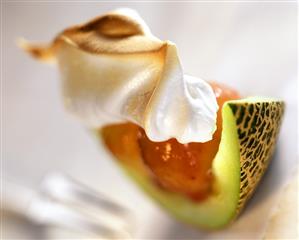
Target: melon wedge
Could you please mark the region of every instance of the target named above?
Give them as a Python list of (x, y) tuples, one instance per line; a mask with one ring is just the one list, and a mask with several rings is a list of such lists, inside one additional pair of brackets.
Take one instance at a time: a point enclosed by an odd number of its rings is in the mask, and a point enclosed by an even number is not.
[[(213, 193), (206, 199), (199, 202), (193, 201), (183, 195), (164, 190), (152, 181), (148, 174), (142, 169), (138, 163), (142, 164), (142, 158), (140, 154), (135, 154), (133, 159), (125, 159), (129, 157), (118, 155), (118, 162), (127, 173), (149, 196), (155, 200), (166, 210), (178, 219), (182, 221), (201, 228), (210, 229), (215, 229), (223, 227), (233, 221), (241, 211), (246, 203), (253, 193), (261, 179), (269, 163), (274, 150), (284, 110), (284, 103), (278, 100), (253, 97), (240, 100), (234, 100), (225, 102), (222, 109), (223, 126), (221, 140), (218, 152), (212, 163), (212, 169), (214, 177), (213, 186)], [(102, 130), (98, 133), (100, 137), (106, 138), (110, 136)]]
[[(167, 49), (176, 47), (172, 43), (158, 39), (153, 35), (137, 13), (127, 9), (123, 9), (108, 13), (84, 24), (73, 26), (64, 30), (48, 45), (32, 45), (23, 41), (19, 41), (19, 46), (34, 57), (43, 61), (57, 61), (62, 73), (63, 85), (66, 108), (85, 122), (91, 122), (98, 126), (98, 113), (105, 112), (109, 105), (113, 107), (109, 101), (113, 96), (117, 96), (118, 87), (128, 84), (133, 75), (144, 76), (144, 86), (131, 82), (131, 86), (138, 86), (134, 91), (130, 88), (129, 92), (139, 92), (142, 88), (142, 95), (147, 96), (147, 92), (152, 92), (158, 79), (166, 72), (170, 76), (183, 74), (177, 54), (167, 55)], [(256, 188), (269, 163), (275, 144), (282, 118), (284, 105), (281, 101), (273, 99), (249, 98), (248, 99), (229, 101), (222, 106), (222, 116), (223, 120), (221, 141), (218, 152), (212, 163), (213, 181), (213, 193), (203, 201), (195, 202), (182, 195), (164, 190), (154, 183), (144, 168), (141, 155), (137, 153), (129, 158), (125, 155), (117, 155), (118, 161), (135, 182), (148, 194), (172, 214), (181, 220), (199, 227), (208, 228), (219, 228), (231, 222), (240, 212)], [(108, 137), (117, 138), (117, 135), (106, 133), (104, 129), (99, 133), (104, 139)], [(132, 98), (128, 109), (139, 109), (135, 105), (139, 98)], [(117, 103), (116, 109), (122, 109), (122, 99), (127, 99), (125, 93)], [(105, 105), (102, 109), (96, 107), (101, 104)], [(145, 111), (141, 105), (139, 112)], [(106, 93), (114, 93), (107, 97)]]

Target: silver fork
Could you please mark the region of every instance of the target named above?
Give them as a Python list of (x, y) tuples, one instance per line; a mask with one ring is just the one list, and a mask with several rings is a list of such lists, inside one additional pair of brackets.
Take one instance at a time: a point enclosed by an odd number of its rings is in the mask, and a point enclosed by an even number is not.
[[(6, 199), (6, 206), (11, 206), (15, 212), (22, 212), (31, 221), (35, 224), (45, 227), (56, 227), (66, 229), (73, 232), (78, 232), (82, 236), (97, 238), (101, 237), (110, 238), (126, 239), (131, 238), (134, 223), (133, 219), (132, 212), (120, 204), (101, 193), (95, 191), (81, 183), (63, 174), (57, 173), (46, 175), (42, 183), (38, 192), (22, 189), (21, 191), (14, 186), (15, 195), (14, 198), (18, 196), (19, 200), (10, 198)], [(26, 199), (26, 203), (19, 202)]]

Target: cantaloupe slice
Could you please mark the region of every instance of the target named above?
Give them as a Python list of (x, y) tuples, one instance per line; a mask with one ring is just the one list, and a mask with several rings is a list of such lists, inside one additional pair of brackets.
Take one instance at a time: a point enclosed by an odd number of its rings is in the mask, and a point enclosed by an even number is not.
[[(133, 179), (152, 197), (177, 218), (194, 225), (206, 228), (219, 228), (231, 222), (240, 212), (254, 191), (268, 165), (273, 152), (283, 113), (283, 102), (273, 99), (249, 98), (248, 99), (229, 101), (224, 104), (222, 110), (223, 124), (222, 137), (218, 152), (212, 164), (212, 171), (214, 176), (213, 187), (213, 193), (206, 199), (199, 202), (193, 201), (182, 195), (163, 190), (154, 183), (142, 164), (142, 157), (137, 151), (132, 155), (116, 155), (119, 161)], [(33, 45), (23, 41), (19, 42), (20, 47), (36, 58), (43, 61), (57, 61), (63, 71), (63, 82), (66, 106), (70, 111), (79, 110), (81, 117), (86, 115), (85, 110), (95, 113), (98, 105), (99, 94), (98, 87), (110, 84), (110, 78), (116, 78), (124, 82), (129, 68), (132, 75), (138, 74), (147, 75), (146, 69), (155, 70), (153, 75), (152, 84), (156, 81), (157, 76), (161, 75), (166, 64), (165, 55), (169, 42), (162, 41), (152, 35), (148, 28), (138, 15), (130, 10), (126, 9), (108, 13), (84, 24), (78, 25), (65, 29), (55, 38), (51, 44), (43, 46)], [(110, 134), (104, 129), (100, 134), (104, 139), (117, 137), (117, 134)], [(140, 71), (135, 72), (133, 65), (142, 61)], [(181, 69), (176, 54), (173, 59), (178, 63), (171, 70)], [(62, 57), (68, 52), (68, 58)]]
[[(183, 195), (166, 191), (153, 182), (152, 180), (142, 167), (142, 156), (136, 152), (132, 155), (120, 154), (117, 155), (118, 161), (132, 179), (150, 196), (154, 199), (165, 209), (180, 220), (198, 227), (209, 229), (220, 228), (233, 221), (238, 215), (255, 190), (269, 163), (274, 150), (284, 110), (284, 105), (282, 101), (271, 99), (258, 98), (254, 97), (240, 100), (229, 101), (224, 104), (222, 109), (223, 125), (221, 140), (218, 152), (212, 163), (212, 169), (214, 177), (213, 186), (213, 192), (209, 197), (202, 201), (196, 202)], [(110, 134), (104, 129), (98, 133), (104, 138), (104, 142), (109, 138), (118, 137), (115, 133)]]

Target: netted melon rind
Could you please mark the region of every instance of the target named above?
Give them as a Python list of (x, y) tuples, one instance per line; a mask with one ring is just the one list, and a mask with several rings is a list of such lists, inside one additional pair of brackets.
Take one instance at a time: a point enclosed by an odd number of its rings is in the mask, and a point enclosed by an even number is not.
[(240, 148), (240, 191), (237, 211), (240, 212), (248, 200), (252, 195), (268, 166), (274, 151), (275, 146), (281, 123), (284, 110), (284, 105), (282, 101), (275, 101), (267, 100), (269, 101), (254, 102), (236, 102), (228, 103), (236, 119), (236, 124)]

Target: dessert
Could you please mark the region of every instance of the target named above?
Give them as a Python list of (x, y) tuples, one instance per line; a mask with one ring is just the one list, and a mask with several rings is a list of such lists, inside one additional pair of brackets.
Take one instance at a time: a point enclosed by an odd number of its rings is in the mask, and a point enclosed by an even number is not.
[(114, 10), (87, 23), (69, 28), (58, 35), (51, 44), (44, 46), (31, 45), (23, 41), (19, 45), (32, 55), (40, 60), (57, 62), (62, 76), (62, 85), (66, 109), (94, 131), (118, 162), (142, 189), (172, 214), (181, 220), (196, 226), (210, 229), (223, 227), (236, 218), (254, 191), (269, 164), (279, 130), (283, 113), (284, 105), (280, 100), (259, 97), (243, 98), (233, 89), (215, 82), (207, 82), (199, 78), (184, 74), (175, 44), (156, 38), (136, 12), (128, 9)]

